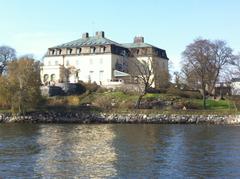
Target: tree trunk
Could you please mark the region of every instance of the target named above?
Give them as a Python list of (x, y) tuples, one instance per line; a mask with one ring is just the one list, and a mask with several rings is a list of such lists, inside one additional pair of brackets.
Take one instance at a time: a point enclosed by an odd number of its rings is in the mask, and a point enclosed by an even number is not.
[(204, 88), (203, 91), (203, 108), (206, 109), (206, 92)]
[(140, 107), (141, 102), (143, 97), (144, 97), (145, 94), (141, 94), (138, 98), (136, 105), (136, 108), (139, 109)]
[[(206, 83), (202, 82), (201, 89), (202, 87), (202, 94), (203, 104), (203, 108), (206, 109)], [(203, 81), (203, 80), (202, 79), (202, 81)]]

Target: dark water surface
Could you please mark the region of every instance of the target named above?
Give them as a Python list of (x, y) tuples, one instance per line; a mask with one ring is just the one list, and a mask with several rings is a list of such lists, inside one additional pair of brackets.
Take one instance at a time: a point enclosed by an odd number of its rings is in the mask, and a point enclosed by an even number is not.
[(33, 125), (27, 124), (0, 124), (0, 178), (134, 178), (184, 178), (188, 177), (197, 178), (204, 178), (208, 177), (217, 178), (240, 178), (240, 127), (236, 126), (178, 125), (145, 125), (141, 124), (137, 125), (120, 124), (110, 125), (90, 125), (66, 124), (62, 125), (56, 124), (37, 124)]

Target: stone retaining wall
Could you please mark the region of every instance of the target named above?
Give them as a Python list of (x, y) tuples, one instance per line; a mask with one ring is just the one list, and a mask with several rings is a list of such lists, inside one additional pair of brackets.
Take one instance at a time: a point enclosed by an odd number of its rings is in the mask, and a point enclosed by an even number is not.
[(33, 112), (35, 113), (30, 113), (24, 116), (13, 116), (10, 114), (0, 114), (0, 123), (11, 123), (16, 122), (23, 123), (151, 123), (162, 124), (160, 123), (175, 124), (177, 123), (182, 124), (236, 124), (240, 124), (240, 115), (178, 115), (174, 114), (170, 115), (156, 114), (148, 114), (150, 115), (142, 114), (118, 114), (96, 113), (70, 112)]

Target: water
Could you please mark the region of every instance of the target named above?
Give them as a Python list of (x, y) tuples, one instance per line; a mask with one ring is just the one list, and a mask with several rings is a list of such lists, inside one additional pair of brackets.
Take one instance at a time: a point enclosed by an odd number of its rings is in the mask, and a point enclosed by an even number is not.
[(134, 178), (184, 178), (188, 177), (197, 178), (204, 178), (208, 177), (217, 178), (240, 178), (240, 127), (236, 126), (178, 125), (145, 125), (141, 124), (137, 125), (116, 125), (90, 125), (66, 124), (62, 125), (54, 124), (51, 125), (47, 124), (0, 124), (0, 178)]

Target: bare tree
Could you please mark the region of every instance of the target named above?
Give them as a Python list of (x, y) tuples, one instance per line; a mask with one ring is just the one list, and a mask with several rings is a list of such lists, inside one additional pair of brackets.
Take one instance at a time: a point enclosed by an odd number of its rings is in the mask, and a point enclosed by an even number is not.
[(136, 106), (136, 108), (140, 108), (140, 106), (142, 99), (146, 94), (148, 89), (153, 85), (155, 79), (153, 66), (154, 67), (152, 58), (149, 57), (147, 60), (139, 60), (135, 58), (131, 58), (129, 61), (129, 65), (131, 69), (130, 72), (131, 77), (135, 79), (137, 82), (139, 86), (139, 90), (140, 94), (137, 101)]
[(212, 41), (204, 39), (196, 39), (192, 44), (188, 45), (183, 53), (183, 57), (185, 61), (182, 63), (184, 64), (182, 70), (184, 72), (186, 79), (188, 83), (191, 87), (199, 89), (200, 88), (203, 95), (203, 104), (206, 108), (205, 99), (206, 92), (213, 95), (214, 90), (216, 84), (219, 79), (221, 74), (225, 71), (224, 68), (232, 62), (235, 57), (232, 52), (233, 50), (229, 47), (228, 47), (226, 42), (220, 40)]
[(64, 65), (61, 65), (60, 68), (60, 81), (61, 83), (65, 83), (69, 82), (70, 71), (69, 68), (64, 67)]
[(219, 40), (215, 40), (217, 41), (212, 42), (213, 54), (210, 56), (212, 56), (211, 63), (211, 67), (209, 70), (209, 78), (208, 83), (209, 89), (208, 93), (212, 94), (217, 81), (218, 79), (219, 81), (220, 73), (223, 72), (223, 67), (224, 67), (231, 63), (235, 57), (232, 52), (234, 51), (229, 47), (228, 47), (226, 42)]
[(206, 108), (206, 89), (208, 81), (209, 75), (208, 71), (209, 72), (212, 65), (211, 63), (212, 53), (213, 55), (212, 48), (213, 50), (212, 45), (210, 41), (206, 40), (198, 39), (199, 40), (195, 40), (192, 44), (188, 45), (182, 55), (183, 55), (184, 61), (184, 68), (189, 70), (188, 71), (196, 78), (196, 80), (200, 87), (202, 93), (203, 103), (203, 107)]
[(15, 59), (16, 59), (16, 53), (15, 49), (12, 48), (7, 46), (1, 46), (0, 49), (0, 77), (6, 69), (7, 65), (7, 63)]
[(234, 57), (231, 61), (230, 65), (231, 67), (229, 69), (231, 68), (231, 70), (228, 70), (227, 73), (230, 78), (237, 77), (239, 78), (240, 76), (240, 52), (239, 54), (234, 56)]
[(175, 71), (173, 74), (174, 76), (174, 81), (175, 85), (177, 88), (181, 88), (184, 83), (183, 80), (183, 76), (182, 72)]

